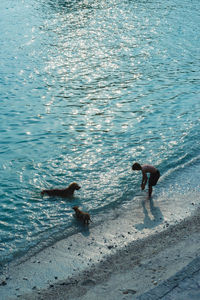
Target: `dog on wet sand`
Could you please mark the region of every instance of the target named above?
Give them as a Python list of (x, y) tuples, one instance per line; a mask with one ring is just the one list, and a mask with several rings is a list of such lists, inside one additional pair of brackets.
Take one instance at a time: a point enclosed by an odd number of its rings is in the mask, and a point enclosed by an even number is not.
[(57, 189), (43, 190), (41, 191), (41, 195), (47, 194), (49, 196), (56, 196), (65, 198), (70, 197), (72, 197), (74, 193), (75, 190), (79, 190), (81, 187), (75, 182), (71, 183), (67, 188), (63, 189)]
[(78, 219), (82, 221), (83, 221), (83, 223), (88, 225), (90, 220), (90, 222), (92, 222), (90, 216), (90, 214), (86, 212), (81, 211), (78, 206), (74, 206), (73, 209), (75, 211), (75, 215), (77, 218)]

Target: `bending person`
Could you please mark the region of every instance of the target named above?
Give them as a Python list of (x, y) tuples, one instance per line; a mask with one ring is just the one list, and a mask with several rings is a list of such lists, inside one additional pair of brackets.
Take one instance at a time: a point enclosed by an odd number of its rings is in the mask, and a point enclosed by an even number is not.
[[(148, 195), (150, 199), (152, 192), (152, 186), (155, 186), (157, 183), (160, 176), (160, 174), (159, 170), (154, 167), (154, 166), (146, 164), (141, 166), (140, 164), (136, 162), (132, 166), (132, 170), (141, 170), (142, 172), (142, 178), (141, 189), (144, 190), (147, 182), (148, 180)], [(147, 173), (150, 173), (150, 177), (148, 179)]]

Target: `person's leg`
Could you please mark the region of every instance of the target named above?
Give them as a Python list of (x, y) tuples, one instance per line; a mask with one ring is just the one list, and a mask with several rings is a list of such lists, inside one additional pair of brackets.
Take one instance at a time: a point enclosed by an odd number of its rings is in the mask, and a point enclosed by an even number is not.
[(149, 185), (148, 192), (149, 199), (151, 197), (152, 191), (152, 187), (153, 186)]
[(160, 176), (160, 172), (158, 170), (156, 173), (152, 173), (150, 176), (148, 184), (149, 189), (148, 187), (148, 195), (150, 199), (152, 192), (152, 189), (153, 191), (152, 186), (155, 186), (156, 185), (158, 180)]

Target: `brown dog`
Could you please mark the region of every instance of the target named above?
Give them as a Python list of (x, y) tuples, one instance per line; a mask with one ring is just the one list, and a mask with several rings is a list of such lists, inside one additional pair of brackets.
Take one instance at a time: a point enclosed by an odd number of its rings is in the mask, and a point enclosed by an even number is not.
[(86, 212), (81, 211), (78, 206), (74, 206), (73, 209), (75, 211), (76, 217), (84, 222), (84, 224), (87, 224), (88, 226), (89, 222), (90, 220), (91, 222), (90, 215), (90, 214)]
[(67, 188), (63, 189), (56, 189), (46, 190), (42, 190), (41, 193), (42, 195), (46, 194), (50, 196), (57, 196), (65, 198), (65, 197), (69, 197), (73, 196), (75, 190), (79, 190), (81, 188), (78, 184), (74, 182), (75, 183), (71, 183)]

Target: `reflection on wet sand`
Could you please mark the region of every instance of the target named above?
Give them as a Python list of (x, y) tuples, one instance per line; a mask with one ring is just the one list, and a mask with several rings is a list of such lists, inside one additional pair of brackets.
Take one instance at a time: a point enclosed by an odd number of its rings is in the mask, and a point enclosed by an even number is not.
[(136, 224), (135, 227), (138, 230), (142, 230), (146, 228), (150, 229), (155, 227), (162, 223), (164, 218), (163, 219), (163, 215), (160, 209), (160, 207), (154, 205), (154, 202), (152, 198), (148, 199), (150, 200), (143, 200), (142, 202), (142, 206), (144, 215), (144, 219), (143, 223)]

